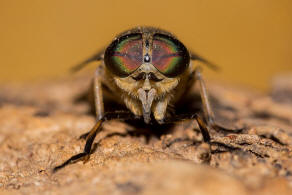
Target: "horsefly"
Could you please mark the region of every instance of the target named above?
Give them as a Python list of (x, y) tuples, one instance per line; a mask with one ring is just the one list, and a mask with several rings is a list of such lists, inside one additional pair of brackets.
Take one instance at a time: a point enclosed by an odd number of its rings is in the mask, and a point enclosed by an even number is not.
[[(215, 124), (214, 117), (209, 101), (206, 88), (199, 67), (196, 67), (192, 62), (197, 60), (202, 62), (212, 68), (217, 70), (217, 66), (213, 65), (203, 58), (187, 49), (183, 43), (178, 40), (175, 36), (168, 32), (154, 27), (137, 27), (120, 34), (113, 40), (107, 48), (97, 53), (88, 59), (74, 67), (73, 71), (78, 71), (91, 62), (95, 61), (99, 61), (100, 63), (95, 72), (93, 82), (94, 101), (96, 116), (96, 123), (90, 131), (82, 136), (87, 140), (83, 152), (73, 156), (62, 164), (54, 168), (54, 172), (67, 165), (80, 160), (88, 161), (92, 148), (93, 142), (96, 136), (102, 129), (102, 124), (106, 121), (114, 119), (126, 120), (139, 118), (143, 120), (146, 124), (153, 123), (163, 124), (170, 123), (182, 118), (186, 118), (196, 120), (203, 137), (203, 141), (208, 143), (211, 139), (209, 133), (209, 128), (222, 128)], [(174, 109), (178, 102), (182, 100), (196, 80), (199, 84), (200, 94), (202, 105), (202, 114), (198, 113), (194, 113), (184, 114), (183, 117), (176, 114)], [(114, 101), (125, 106), (128, 110), (109, 112), (105, 111), (103, 98), (105, 95)]]

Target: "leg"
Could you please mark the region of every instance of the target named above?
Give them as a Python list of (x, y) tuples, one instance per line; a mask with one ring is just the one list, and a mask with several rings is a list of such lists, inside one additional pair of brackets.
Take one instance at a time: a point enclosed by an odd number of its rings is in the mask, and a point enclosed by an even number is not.
[(91, 130), (88, 135), (87, 138), (85, 146), (83, 152), (73, 156), (66, 161), (60, 165), (55, 167), (53, 170), (53, 172), (55, 172), (64, 167), (68, 165), (69, 164), (76, 162), (80, 160), (84, 160), (86, 162), (88, 159), (89, 161), (89, 156), (91, 151), (91, 147), (94, 140), (97, 134), (97, 133), (101, 131), (101, 128), (102, 120), (99, 120)]
[(170, 118), (165, 118), (164, 123), (165, 124), (172, 124), (181, 121), (186, 120), (195, 119), (198, 125), (203, 137), (203, 141), (208, 143), (209, 141), (210, 143), (211, 138), (209, 133), (208, 124), (206, 124), (204, 120), (197, 114), (186, 114), (182, 115), (176, 115)]
[(215, 123), (214, 118), (214, 114), (211, 108), (211, 107), (208, 96), (206, 87), (200, 71), (200, 67), (195, 70), (195, 79), (199, 81), (200, 91), (200, 93), (202, 101), (204, 117), (207, 123), (207, 126), (212, 128), (218, 131), (230, 132), (231, 131), (234, 133), (238, 133), (242, 131), (244, 129), (241, 129), (231, 130), (220, 126)]
[(209, 133), (208, 126), (202, 119), (198, 114), (194, 114), (196, 115), (193, 115), (193, 117), (197, 122), (198, 124), (203, 137), (204, 142), (210, 142), (211, 138)]
[(95, 105), (96, 117), (97, 121), (101, 119), (103, 117), (104, 113), (104, 107), (103, 98), (101, 82), (101, 78), (103, 74), (102, 73), (101, 67), (100, 66), (96, 69), (94, 77), (94, 101)]
[[(137, 116), (136, 116), (129, 111), (125, 110), (119, 110), (121, 111), (108, 112), (103, 116), (105, 117), (103, 117), (105, 121), (116, 119), (123, 120), (125, 120), (137, 118)], [(79, 139), (87, 139), (88, 135), (90, 134), (91, 130), (87, 132), (81, 135), (80, 135)]]
[[(203, 143), (200, 144), (196, 146), (196, 155), (198, 159), (199, 159), (201, 163), (209, 163), (211, 159), (211, 138), (209, 132), (208, 126), (202, 118), (197, 114), (186, 114), (182, 115), (177, 115), (170, 119), (167, 120), (171, 123), (175, 123), (173, 122), (187, 119), (195, 119), (198, 125), (202, 135), (203, 139)], [(164, 149), (172, 145), (173, 143), (183, 141), (188, 139), (174, 138), (176, 139), (167, 140), (166, 143), (163, 139), (162, 142), (162, 146)]]
[(66, 161), (60, 165), (55, 167), (53, 170), (53, 172), (55, 172), (62, 168), (63, 168), (68, 165), (76, 162), (80, 160), (84, 160), (84, 162), (87, 162), (89, 159), (91, 152), (93, 142), (96, 136), (99, 132), (101, 132), (102, 123), (105, 121), (115, 119), (125, 119), (123, 120), (129, 119), (133, 119), (133, 114), (127, 111), (123, 112), (118, 112), (110, 113), (106, 113), (102, 119), (98, 120), (94, 126), (86, 136), (86, 144), (85, 144), (83, 152), (73, 156)]
[(203, 79), (201, 75), (200, 68), (197, 68), (195, 71), (195, 79), (199, 81), (200, 93), (201, 98), (203, 106), (203, 110), (204, 116), (208, 124), (210, 125), (214, 124), (214, 115), (211, 109), (211, 108), (207, 92), (205, 84)]
[[(104, 109), (103, 96), (101, 83), (102, 71), (100, 67), (96, 67), (98, 68), (95, 71), (95, 73), (93, 81), (93, 85), (94, 101), (96, 116), (96, 120), (99, 121), (104, 115)], [(78, 138), (81, 139), (86, 139), (89, 134), (91, 131), (91, 130), (88, 132), (83, 134)]]

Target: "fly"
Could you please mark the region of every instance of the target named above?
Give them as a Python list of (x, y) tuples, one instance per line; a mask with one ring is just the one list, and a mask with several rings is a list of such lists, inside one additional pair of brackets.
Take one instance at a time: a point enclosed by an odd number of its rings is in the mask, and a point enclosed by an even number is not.
[[(216, 69), (217, 67), (213, 65), (203, 58), (195, 54), (186, 48), (184, 44), (177, 39), (174, 35), (166, 31), (152, 27), (137, 27), (124, 32), (117, 36), (106, 49), (99, 52), (80, 64), (74, 67), (74, 71), (80, 70), (90, 62), (95, 61), (101, 61), (95, 72), (93, 81), (94, 85), (94, 97), (96, 116), (96, 123), (92, 129), (82, 137), (87, 139), (83, 152), (73, 156), (62, 164), (54, 168), (54, 172), (65, 166), (78, 160), (88, 161), (95, 136), (102, 130), (102, 124), (106, 121), (114, 119), (125, 119), (142, 118), (147, 125), (153, 121), (163, 124), (176, 121), (182, 117), (169, 113), (169, 107), (175, 106), (178, 101), (182, 100), (184, 95), (196, 80), (199, 84), (203, 114), (192, 113), (188, 118), (196, 120), (198, 124), (203, 137), (204, 142), (210, 142), (209, 128), (217, 128), (225, 129), (214, 124), (214, 116), (210, 105), (206, 88), (199, 67), (195, 67), (192, 61), (197, 60), (203, 62), (210, 67)], [(125, 105), (128, 111), (108, 113), (104, 111), (104, 103), (103, 99), (104, 87), (112, 92), (111, 95), (117, 101)]]

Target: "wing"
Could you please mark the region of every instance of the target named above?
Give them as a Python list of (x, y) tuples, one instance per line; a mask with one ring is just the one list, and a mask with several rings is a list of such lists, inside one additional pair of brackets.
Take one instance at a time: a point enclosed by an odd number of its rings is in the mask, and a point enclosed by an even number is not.
[(99, 51), (90, 57), (78, 64), (74, 66), (70, 69), (73, 73), (77, 72), (86, 66), (91, 62), (95, 61), (99, 61), (103, 60), (103, 56), (105, 49), (103, 49)]
[(219, 66), (216, 65), (210, 62), (204, 58), (199, 55), (198, 55), (195, 53), (191, 51), (190, 54), (191, 60), (197, 60), (202, 62), (207, 66), (212, 69), (216, 71), (220, 70)]

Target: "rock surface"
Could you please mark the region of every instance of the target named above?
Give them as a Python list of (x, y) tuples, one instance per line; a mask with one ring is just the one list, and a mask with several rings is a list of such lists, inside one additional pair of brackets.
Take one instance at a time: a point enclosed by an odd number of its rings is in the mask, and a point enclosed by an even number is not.
[[(240, 131), (229, 131), (221, 132), (211, 130), (212, 141), (209, 145), (202, 142), (202, 137), (196, 124), (191, 121), (184, 121), (170, 127), (163, 126), (158, 130), (154, 128), (117, 121), (106, 122), (101, 133), (96, 136), (95, 143), (96, 147), (87, 163), (79, 162), (70, 165), (52, 175), (52, 168), (82, 150), (86, 141), (78, 139), (79, 135), (89, 130), (94, 124), (94, 116), (89, 113), (90, 107), (87, 102), (78, 100), (91, 82), (88, 76), (77, 76), (73, 78), (27, 85), (1, 85), (0, 91), (0, 194), (145, 194), (272, 194), (292, 194), (292, 94), (291, 75), (278, 77), (274, 83), (271, 95), (265, 95), (245, 89), (211, 83), (207, 83), (218, 123), (230, 129), (245, 127)], [(211, 154), (208, 153), (211, 146)]]

